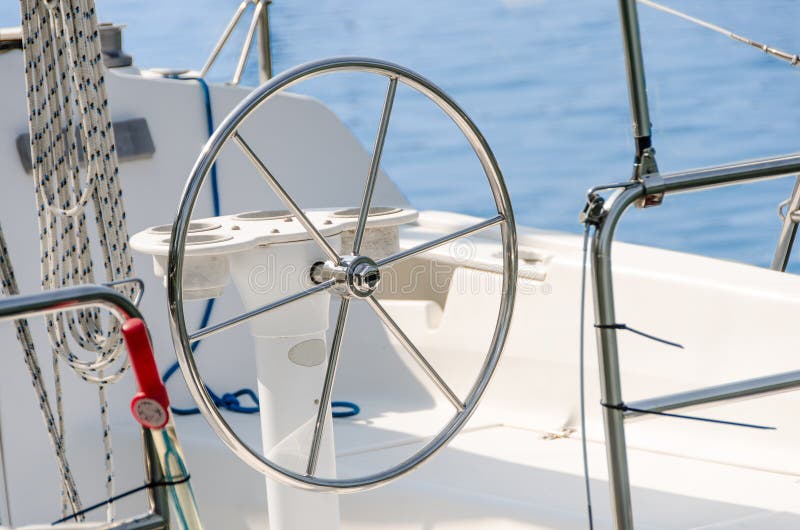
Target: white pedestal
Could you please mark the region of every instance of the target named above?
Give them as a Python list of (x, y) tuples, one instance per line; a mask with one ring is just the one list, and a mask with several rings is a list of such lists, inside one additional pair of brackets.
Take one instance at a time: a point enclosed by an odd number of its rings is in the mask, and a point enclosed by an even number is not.
[[(327, 365), (328, 349), (325, 335), (328, 327), (330, 294), (320, 293), (271, 311), (250, 321), (250, 327), (255, 343), (262, 436), (264, 454), (277, 464), (298, 473), (305, 473)], [(229, 256), (232, 276), (247, 310), (251, 310), (311, 286), (309, 271), (303, 268), (323, 258), (315, 242), (308, 241), (268, 246)], [(268, 479), (267, 488), (270, 530), (338, 530), (340, 525), (338, 496), (311, 492), (284, 485)], [(316, 472), (318, 476), (335, 478), (335, 455), (332, 418), (330, 414), (326, 419)]]

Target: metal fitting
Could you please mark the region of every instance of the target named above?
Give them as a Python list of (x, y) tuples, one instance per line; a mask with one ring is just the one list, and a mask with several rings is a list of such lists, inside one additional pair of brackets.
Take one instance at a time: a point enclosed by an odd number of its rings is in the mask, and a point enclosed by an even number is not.
[(334, 279), (335, 283), (331, 289), (343, 296), (352, 296), (363, 298), (370, 296), (378, 286), (381, 280), (381, 273), (379, 268), (373, 260), (365, 256), (342, 256), (342, 265), (336, 265), (332, 261), (318, 262), (313, 265), (311, 271), (311, 279), (316, 285)]
[(655, 150), (651, 146), (643, 150), (639, 161), (634, 168), (634, 180), (641, 182), (644, 186), (645, 192), (644, 196), (636, 202), (636, 207), (643, 208), (660, 205), (663, 201), (664, 195), (664, 182), (659, 173), (655, 157)]
[(583, 210), (579, 215), (579, 221), (583, 224), (599, 225), (606, 213), (604, 208), (605, 200), (600, 195), (595, 192), (590, 191), (587, 197), (587, 202)]

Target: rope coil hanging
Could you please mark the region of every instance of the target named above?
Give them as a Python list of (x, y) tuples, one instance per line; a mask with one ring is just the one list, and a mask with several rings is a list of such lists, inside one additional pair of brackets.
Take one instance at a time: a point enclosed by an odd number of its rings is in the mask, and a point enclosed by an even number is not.
[[(109, 112), (97, 19), (93, 0), (20, 0), (34, 186), (41, 242), (41, 285), (46, 290), (86, 283), (96, 283), (90, 231), (96, 232), (106, 280), (132, 299), (138, 298), (140, 287), (134, 282), (118, 282), (132, 276), (133, 268), (119, 177), (119, 169)], [(97, 385), (105, 452), (106, 488), (109, 499), (113, 496), (114, 488), (111, 435), (105, 386), (117, 381), (128, 367), (118, 321), (99, 310), (63, 311), (45, 318), (52, 350), (55, 402), (53, 406), (41, 381), (41, 371), (27, 323), (18, 321), (18, 333), (59, 467), (63, 488), (62, 512), (79, 512), (81, 504), (66, 458), (64, 438), (64, 411), (62, 402), (61, 363), (65, 364), (84, 380)], [(3, 290), (10, 294), (18, 291), (5, 245), (0, 233), (0, 259)], [(84, 359), (74, 353), (76, 348), (90, 353), (94, 358)], [(109, 505), (107, 518), (113, 520), (113, 506)], [(93, 212), (95, 225), (90, 228), (91, 218), (87, 218)]]

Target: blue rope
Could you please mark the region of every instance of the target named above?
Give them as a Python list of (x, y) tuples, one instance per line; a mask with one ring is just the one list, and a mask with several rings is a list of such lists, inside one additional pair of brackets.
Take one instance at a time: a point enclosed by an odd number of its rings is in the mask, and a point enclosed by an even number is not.
[[(214, 124), (211, 99), (208, 85), (203, 78), (195, 78), (201, 86), (203, 92), (207, 127), (209, 137), (213, 135), (214, 129)], [(217, 173), (217, 166), (215, 161), (211, 168), (211, 186), (213, 206), (213, 212), (215, 217), (221, 215), (220, 200)]]
[[(259, 400), (253, 389), (243, 388), (231, 393), (224, 393), (221, 397), (208, 386), (204, 385), (216, 406), (237, 413), (250, 414), (259, 413)], [(214, 124), (211, 99), (208, 84), (203, 78), (192, 78), (171, 76), (175, 79), (187, 79), (197, 81), (200, 85), (203, 93), (207, 128), (209, 137), (214, 133)], [(333, 418), (343, 418), (355, 416), (360, 413), (360, 407), (354, 403), (345, 401), (335, 401), (331, 403), (331, 408), (342, 408), (346, 410), (332, 412)], [(211, 186), (213, 210), (214, 217), (221, 215), (220, 198), (216, 161), (211, 168)], [(209, 324), (214, 305), (215, 299), (211, 297), (206, 303), (201, 321), (200, 328), (204, 328)], [(171, 411), (177, 415), (194, 415), (200, 412), (198, 408), (180, 408), (172, 406)], [(164, 373), (162, 378), (165, 384), (179, 368), (178, 362), (174, 362)], [(254, 405), (249, 406), (242, 405), (240, 401), (241, 396), (248, 396)], [(190, 345), (193, 354), (202, 342), (198, 341)]]
[(336, 411), (332, 410), (332, 418), (342, 418), (351, 417), (356, 415), (360, 413), (360, 407), (356, 404), (352, 402), (346, 401), (332, 401), (331, 404), (332, 409), (339, 408), (344, 408), (349, 410)]
[[(233, 393), (225, 393), (221, 398), (206, 385), (207, 390), (211, 396), (216, 406), (237, 412), (246, 413), (253, 413), (258, 412), (258, 402), (254, 392), (248, 389), (243, 389)], [(207, 130), (209, 137), (214, 133), (214, 123), (212, 105), (208, 83), (203, 78), (184, 78), (172, 76), (176, 79), (188, 79), (195, 80), (199, 83), (203, 93)], [(211, 166), (211, 185), (213, 212), (214, 216), (219, 216), (221, 212), (217, 168), (216, 162)], [(207, 300), (201, 321), (200, 327), (204, 328), (208, 325), (212, 313), (215, 299)], [(250, 394), (257, 406), (253, 407), (242, 407), (237, 398), (244, 394)], [(173, 413), (180, 415), (188, 415), (200, 413), (198, 408), (183, 408), (171, 407)], [(179, 368), (178, 362), (174, 362), (164, 373), (162, 380), (166, 383)], [(190, 345), (193, 354), (200, 344), (200, 340)]]

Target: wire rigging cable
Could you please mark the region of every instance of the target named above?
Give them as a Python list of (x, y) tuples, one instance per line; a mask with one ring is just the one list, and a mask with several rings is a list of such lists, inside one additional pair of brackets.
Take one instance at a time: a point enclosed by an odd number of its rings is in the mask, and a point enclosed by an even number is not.
[(793, 66), (797, 66), (800, 61), (798, 54), (792, 54), (737, 34), (727, 29), (656, 2), (652, 0), (637, 0), (639, 3), (663, 12), (677, 17), (725, 36), (758, 49), (769, 55), (773, 56), (788, 62)]
[(590, 238), (590, 223), (585, 223), (582, 251), (581, 284), (579, 328), (579, 358), (580, 418), (582, 458), (589, 530), (594, 530), (593, 519), (587, 443), (586, 428), (585, 387), (585, 312), (586, 290), (586, 279), (588, 252), (588, 245)]
[[(20, 0), (33, 172), (40, 235), (42, 287), (46, 290), (96, 281), (89, 231), (96, 232), (106, 280), (132, 299), (138, 298), (139, 286), (134, 282), (118, 282), (132, 276), (133, 267), (118, 172), (118, 162), (108, 106), (99, 32), (93, 0)], [(56, 456), (63, 485), (62, 511), (80, 511), (81, 504), (66, 458), (64, 436), (64, 414), (61, 396), (61, 363), (65, 364), (84, 380), (97, 385), (105, 453), (107, 497), (113, 497), (114, 481), (111, 435), (105, 387), (121, 378), (128, 365), (118, 323), (114, 318), (99, 310), (63, 311), (45, 318), (52, 351), (55, 405), (51, 404), (41, 380), (41, 371), (26, 322), (18, 321), (18, 334)], [(3, 272), (3, 286), (6, 293), (17, 290), (7, 252), (4, 244), (0, 250), (6, 262)], [(78, 349), (88, 352), (95, 358), (86, 360), (73, 352)], [(109, 504), (107, 515), (109, 521), (114, 519), (113, 505)]]

